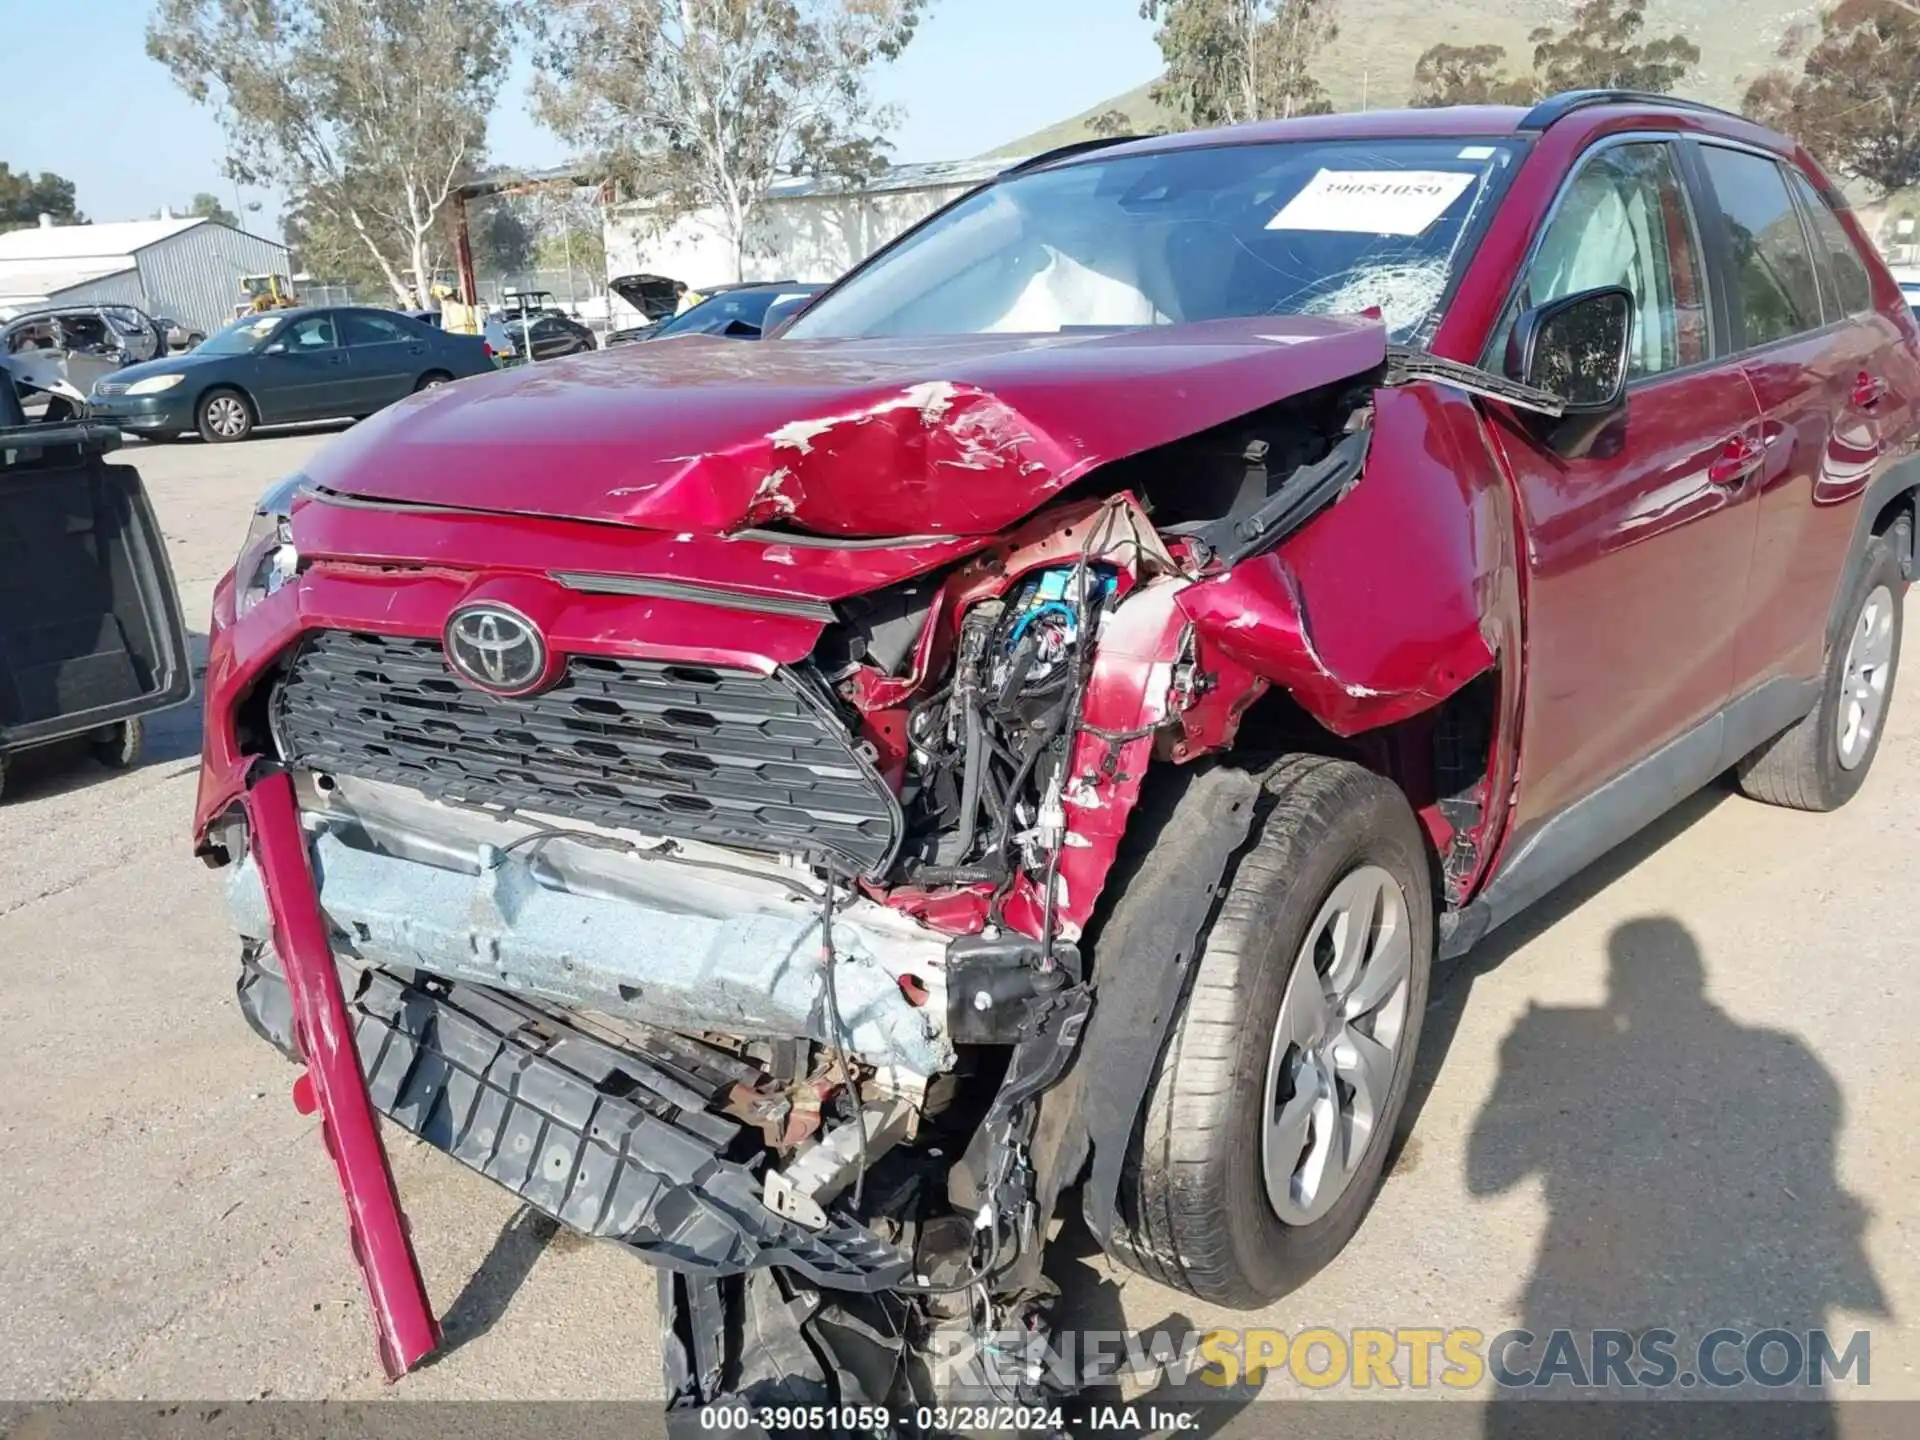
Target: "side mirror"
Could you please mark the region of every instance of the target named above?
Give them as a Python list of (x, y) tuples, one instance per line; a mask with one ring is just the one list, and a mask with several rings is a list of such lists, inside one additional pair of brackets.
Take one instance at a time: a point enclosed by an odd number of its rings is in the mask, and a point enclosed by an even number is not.
[(1565, 398), (1569, 415), (1604, 414), (1618, 409), (1625, 397), (1636, 305), (1630, 290), (1612, 285), (1548, 301), (1523, 313), (1515, 323), (1507, 358), (1508, 371), (1514, 378)]
[(279, 355), (288, 353), (288, 344), (283, 341), (274, 341), (264, 347), (260, 353), (264, 355)]

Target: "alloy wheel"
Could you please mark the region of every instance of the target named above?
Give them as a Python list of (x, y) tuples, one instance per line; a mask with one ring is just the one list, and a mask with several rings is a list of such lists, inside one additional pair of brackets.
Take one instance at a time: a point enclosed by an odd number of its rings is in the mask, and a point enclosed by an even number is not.
[(1853, 629), (1842, 671), (1842, 686), (1836, 724), (1836, 741), (1841, 768), (1851, 771), (1863, 763), (1878, 732), (1886, 704), (1893, 659), (1894, 600), (1890, 589), (1882, 584), (1870, 592)]
[(1407, 900), (1397, 880), (1383, 868), (1365, 864), (1342, 876), (1321, 907), (1298, 954), (1279, 1011), (1264, 1088), (1262, 1159), (1269, 1204), (1284, 1223), (1302, 1227), (1324, 1216), (1348, 1188), (1386, 1112), (1406, 1023), (1413, 954)]

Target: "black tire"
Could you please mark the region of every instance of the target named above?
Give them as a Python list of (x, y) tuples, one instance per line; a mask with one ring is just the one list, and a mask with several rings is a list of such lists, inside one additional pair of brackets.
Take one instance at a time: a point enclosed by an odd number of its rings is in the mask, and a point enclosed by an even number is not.
[[(1846, 599), (1843, 623), (1826, 658), (1818, 705), (1800, 722), (1758, 747), (1735, 765), (1735, 783), (1742, 794), (1765, 803), (1815, 812), (1831, 811), (1846, 803), (1859, 791), (1874, 760), (1893, 703), (1898, 674), (1904, 586), (1895, 538), (1877, 535), (1869, 540), (1865, 560)], [(1850, 645), (1860, 627), (1868, 599), (1883, 587), (1891, 596), (1891, 650), (1877, 724), (1858, 759), (1850, 766), (1843, 763), (1840, 736)]]
[[(1134, 1263), (1151, 1278), (1222, 1306), (1259, 1307), (1294, 1289), (1334, 1258), (1357, 1230), (1378, 1188), (1411, 1082), (1435, 941), (1433, 872), (1427, 843), (1408, 801), (1393, 784), (1352, 763), (1302, 754), (1280, 760), (1262, 779), (1266, 808), (1232, 875), (1205, 939), (1188, 995), (1163, 1052), (1121, 1184), (1119, 1213)], [(1389, 871), (1404, 897), (1411, 957), (1391, 1080), (1352, 1178), (1324, 1214), (1301, 1226), (1286, 1224), (1269, 1202), (1262, 1163), (1265, 1087), (1281, 1003), (1307, 935), (1336, 885), (1364, 865)]]
[(138, 766), (143, 749), (144, 737), (143, 722), (137, 717), (110, 727), (93, 738), (91, 746), (96, 759), (104, 766), (113, 770), (128, 770)]
[(8, 775), (8, 758), (4, 753), (0, 753), (0, 802), (4, 802), (6, 791)]
[(414, 388), (415, 393), (440, 386), (451, 382), (454, 377), (445, 371), (434, 370), (428, 372), (420, 377)]
[(201, 397), (195, 409), (196, 428), (202, 439), (209, 444), (236, 443), (248, 438), (256, 422), (253, 406), (244, 394), (230, 387), (215, 387)]

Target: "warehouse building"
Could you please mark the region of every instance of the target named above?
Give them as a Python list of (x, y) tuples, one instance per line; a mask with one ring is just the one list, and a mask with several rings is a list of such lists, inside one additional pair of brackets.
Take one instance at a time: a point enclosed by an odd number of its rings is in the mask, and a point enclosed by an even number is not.
[[(863, 185), (799, 176), (772, 185), (749, 233), (742, 279), (824, 282), (834, 279), (921, 219), (1019, 161), (999, 158), (894, 166)], [(645, 202), (628, 202), (608, 207), (604, 235), (609, 277), (646, 273), (682, 280), (695, 290), (735, 280), (733, 250), (714, 216), (694, 213), (661, 230)], [(637, 324), (638, 312), (618, 301), (616, 324)]]
[(0, 316), (46, 305), (129, 303), (208, 333), (232, 318), (245, 275), (290, 273), (287, 247), (198, 216), (82, 225), (54, 225), (43, 216), (41, 225), (0, 234)]

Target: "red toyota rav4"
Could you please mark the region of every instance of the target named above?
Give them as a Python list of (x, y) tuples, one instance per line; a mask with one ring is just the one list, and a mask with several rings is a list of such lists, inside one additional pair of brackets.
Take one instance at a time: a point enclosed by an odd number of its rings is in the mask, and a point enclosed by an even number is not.
[[(485, 376), (419, 395), (344, 435), (270, 497), (216, 603), (196, 844), (227, 873), (250, 1021), (308, 1068), (295, 1093), (324, 1115), (389, 1367), (404, 1369), (437, 1339), (378, 1138), (377, 1111), (545, 1211), (663, 1268), (672, 1403), (745, 1395), (881, 1403), (926, 1393), (898, 1352), (1040, 1329), (1041, 1251), (1065, 1195), (1114, 1257), (1214, 1303), (1253, 1307), (1299, 1284), (1346, 1244), (1378, 1187), (1415, 1058), (1430, 971), (1722, 771), (1755, 799), (1825, 811), (1863, 784), (1888, 713), (1912, 559), (1920, 371), (1914, 318), (1830, 181), (1795, 144), (1729, 115), (1660, 98), (1589, 92), (1520, 108), (1347, 115), (1073, 148), (1016, 166), (879, 251), (763, 344), (686, 339)], [(1045, 1399), (1044, 1369), (1013, 1369), (995, 1391)]]

